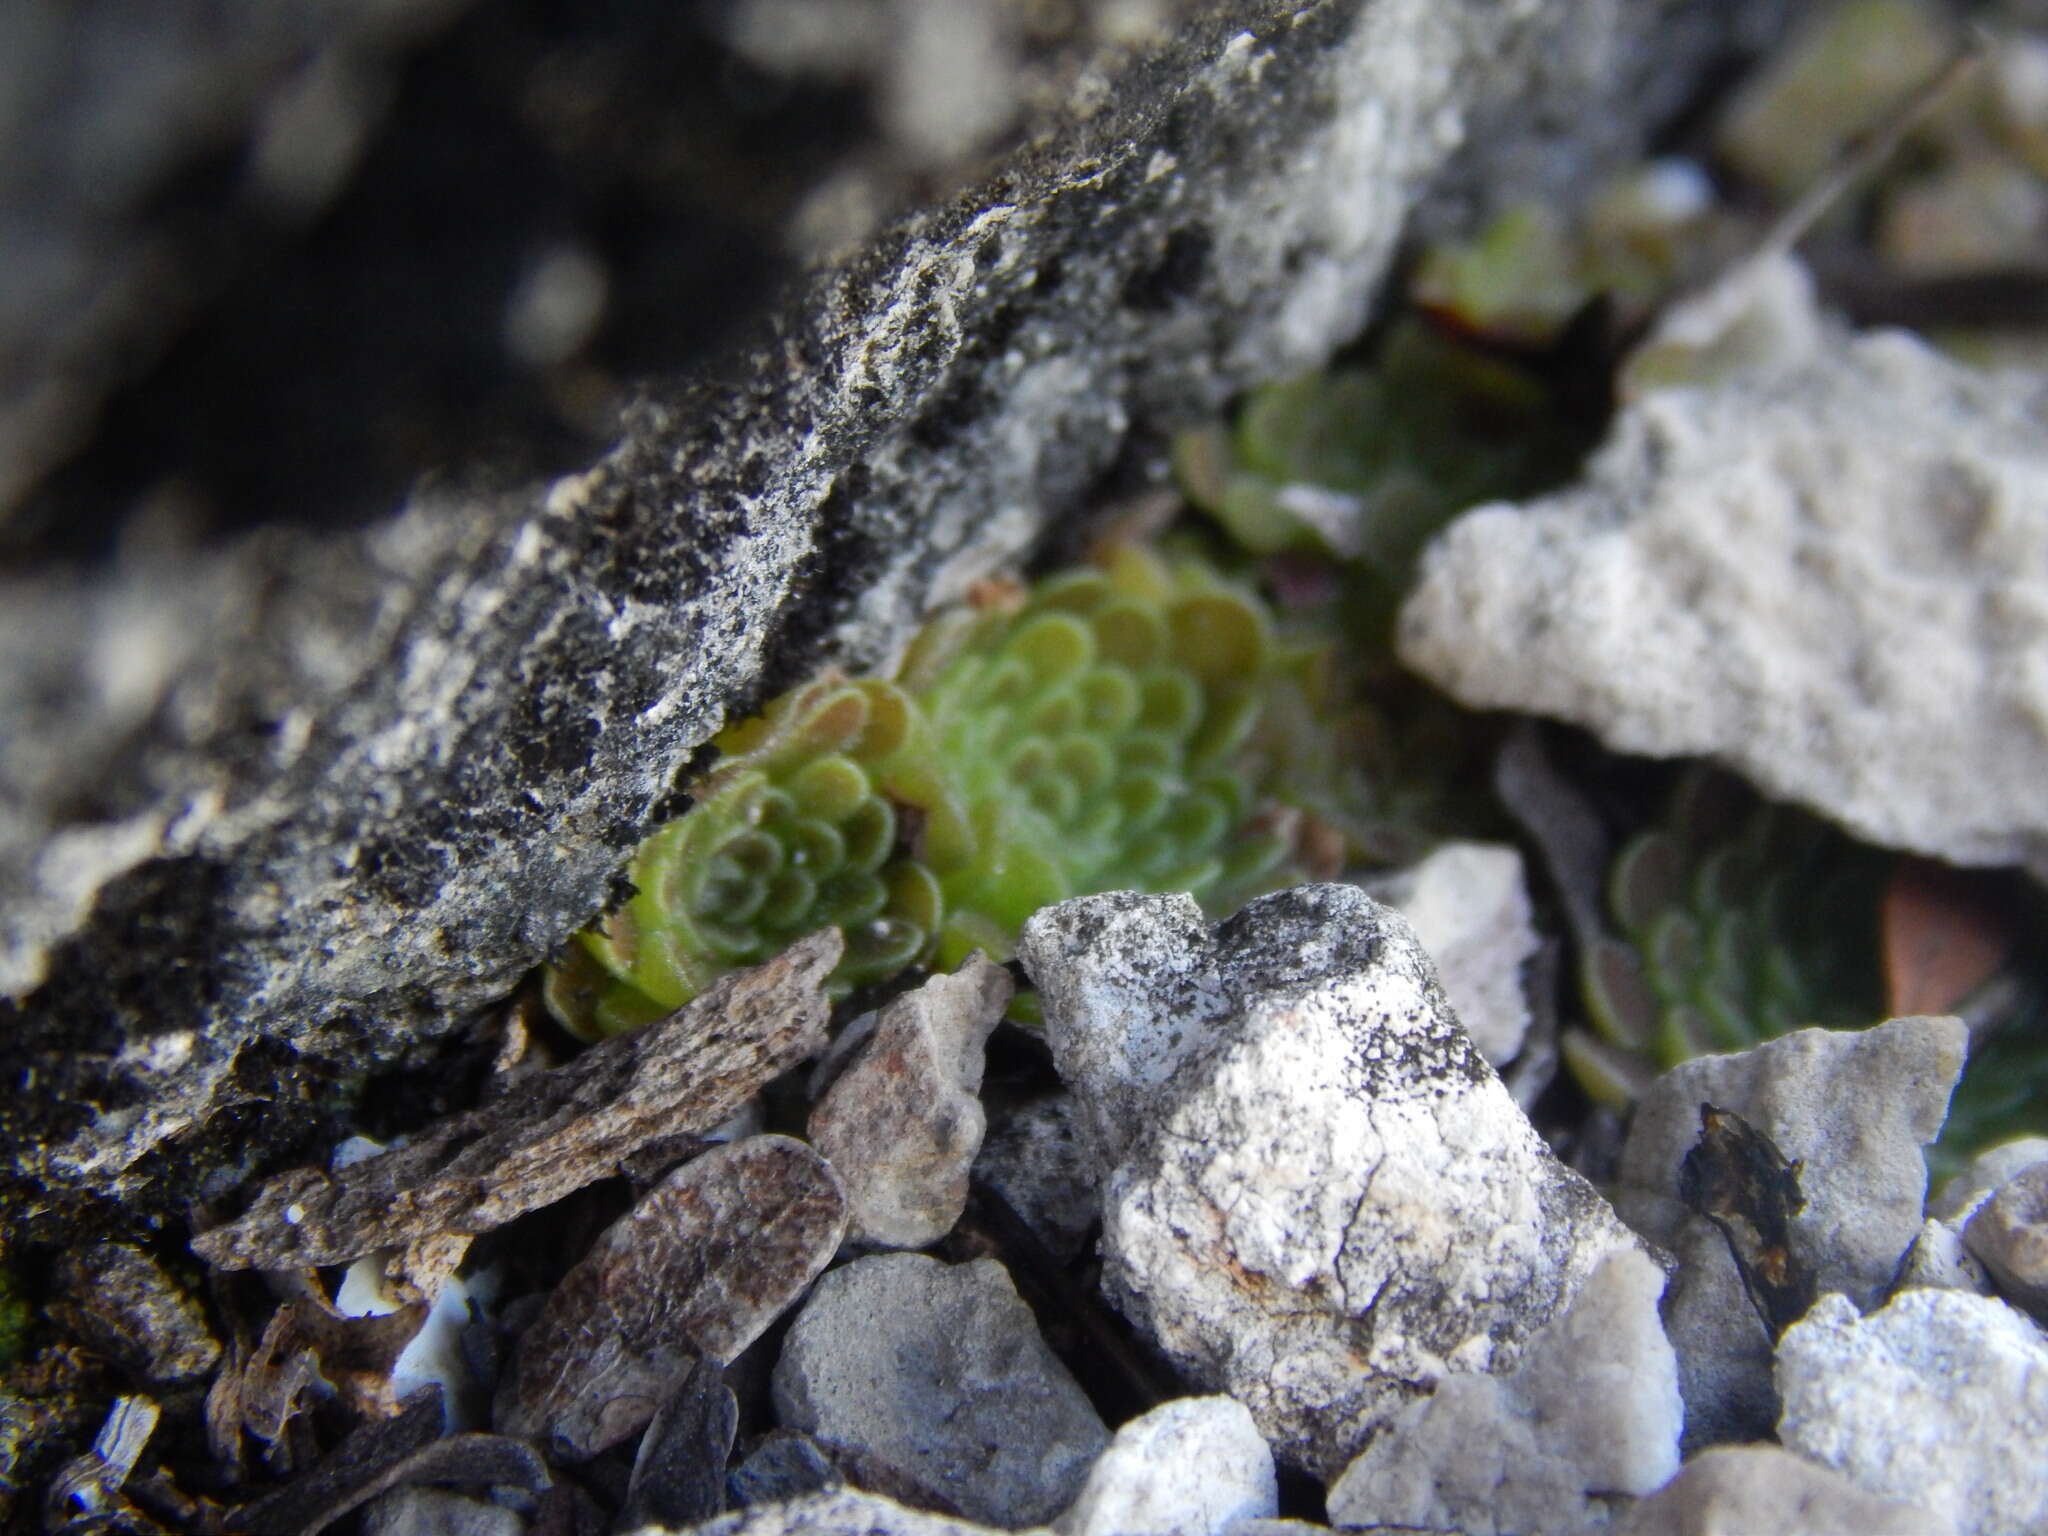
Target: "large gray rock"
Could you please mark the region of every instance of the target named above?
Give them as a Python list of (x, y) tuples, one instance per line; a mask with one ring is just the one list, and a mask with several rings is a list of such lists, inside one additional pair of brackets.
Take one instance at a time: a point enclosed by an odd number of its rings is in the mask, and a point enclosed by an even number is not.
[(1404, 1405), (1455, 1373), (1511, 1369), (1529, 1338), (1567, 1305), (1605, 1255), (1637, 1244), (1589, 1184), (1557, 1162), (1456, 1022), (1406, 921), (1353, 886), (1311, 885), (1263, 898), (1209, 930), (1186, 897), (1115, 894), (1064, 901), (1027, 922), (1019, 952), (1040, 993), (1057, 1061), (1088, 1063), (1069, 1083), (1100, 1126), (1115, 1105), (1131, 1119), (1103, 1195), (1105, 1288), (1191, 1380), (1240, 1399), (1282, 1458), (1332, 1477)]
[(1702, 1102), (1733, 1112), (1797, 1162), (1804, 1207), (1789, 1223), (1792, 1252), (1822, 1290), (1844, 1292), (1867, 1306), (1895, 1279), (1902, 1258), (1922, 1230), (1927, 1175), (1921, 1149), (1938, 1134), (1964, 1057), (1968, 1031), (1958, 1018), (1897, 1019), (1863, 1032), (1799, 1031), (1738, 1054), (1695, 1058), (1660, 1076), (1639, 1099), (1624, 1148), (1615, 1199), (1617, 1211), (1644, 1237), (1674, 1252), (1681, 1264), (1665, 1303), (1666, 1324), (1679, 1355), (1688, 1448), (1766, 1434), (1777, 1410), (1771, 1394), (1771, 1340), (1751, 1304), (1722, 1233), (1678, 1198), (1680, 1165), (1699, 1138)]
[(2048, 1523), (2048, 1468), (2039, 1451), (2048, 1431), (2048, 1338), (2025, 1317), (1999, 1301), (1952, 1290), (1909, 1290), (1866, 1318), (1842, 1295), (1827, 1295), (1779, 1341), (1777, 1379), (1784, 1406), (1777, 1433), (1786, 1448), (1840, 1471), (1871, 1494), (1920, 1505), (1951, 1521), (1961, 1536), (2042, 1530)]
[[(1402, 659), (1470, 705), (1555, 715), (1584, 725), (1623, 752), (1722, 759), (1774, 797), (1802, 802), (1871, 841), (1969, 864), (2023, 863), (2048, 878), (2048, 434), (2048, 377), (1970, 370), (1900, 332), (1842, 337), (1812, 320), (1709, 382), (1649, 391), (1626, 406), (1581, 484), (1522, 507), (1492, 505), (1465, 514), (1432, 545), (1400, 620)], [(1732, 287), (1704, 301), (1739, 343), (1756, 332), (1733, 314)], [(1759, 293), (1799, 279), (1755, 268)]]
[[(306, 1097), (343, 1107), (364, 1072), (412, 1059), (598, 912), (636, 840), (668, 804), (678, 771), (729, 712), (830, 657), (859, 664), (887, 652), (923, 610), (1025, 550), (1125, 454), (1141, 476), (1159, 471), (1155, 429), (1213, 409), (1237, 389), (1315, 364), (1359, 324), (1410, 215), (1452, 218), (1485, 192), (1557, 190), (1634, 145), (1712, 68), (1795, 0), (1556, 1), (1505, 7), (1483, 0), (1198, 0), (1150, 6), (1075, 7), (1082, 33), (1053, 70), (1019, 69), (1017, 151), (958, 193), (888, 222), (806, 282), (754, 342), (641, 400), (597, 462), (548, 486), (521, 479), (518, 460), (421, 490), (401, 512), (325, 533), (287, 527), (294, 505), (255, 508), (259, 532), (203, 546), (132, 536), (98, 562), (13, 567), (0, 585), (0, 993), (27, 999), (0, 1033), (0, 1074), (39, 1090), (9, 1099), (1, 1133), (20, 1149), (1, 1209), (75, 1218), (93, 1196), (116, 1196), (137, 1216), (215, 1194), (250, 1161), (277, 1161), (281, 1121), (303, 1135)], [(226, 107), (232, 149), (283, 65), (265, 62), (247, 93), (211, 90), (204, 60), (160, 101), (141, 96), (123, 144), (182, 142), (176, 101)], [(872, 56), (870, 8), (791, 1), (791, 20)], [(84, 52), (60, 29), (53, 52), (0, 49), (8, 80), (85, 79)], [(664, 315), (724, 314), (726, 273), (660, 296)], [(960, 58), (939, 48), (918, 83), (953, 94)], [(370, 7), (300, 8), (316, 33), (331, 9), (336, 37)], [(114, 33), (159, 10), (102, 0)], [(224, 52), (246, 30), (226, 12), (203, 30)], [(681, 362), (689, 349), (652, 332), (651, 369)], [(806, 71), (754, 37), (762, 70)], [(50, 127), (32, 110), (7, 119), (9, 134)], [(753, 199), (768, 180), (721, 160)], [(793, 240), (811, 202), (782, 200)], [(234, 289), (220, 299), (230, 320), (254, 315)], [(777, 173), (808, 179), (808, 146)], [(6, 194), (37, 207), (36, 174)], [(1110, 37), (1109, 13), (1146, 23)], [(696, 168), (686, 134), (669, 164)]]
[(1110, 1435), (1088, 1400), (1040, 1336), (1034, 1320), (1000, 1263), (986, 1259), (952, 1267), (924, 1255), (903, 1253), (863, 1258), (825, 1275), (791, 1328), (773, 1374), (773, 1397), (780, 1422), (834, 1448), (856, 1452), (949, 1503), (971, 1519), (1011, 1527), (1047, 1521), (1072, 1500)]

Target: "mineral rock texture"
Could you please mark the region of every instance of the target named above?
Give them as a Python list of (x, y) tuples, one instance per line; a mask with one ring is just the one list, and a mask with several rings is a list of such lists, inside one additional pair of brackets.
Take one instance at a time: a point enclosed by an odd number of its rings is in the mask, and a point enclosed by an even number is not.
[(998, 1527), (938, 1516), (912, 1509), (885, 1497), (847, 1487), (803, 1495), (794, 1499), (732, 1513), (712, 1521), (688, 1527), (647, 1527), (641, 1536), (999, 1536)]
[(1696, 1058), (1659, 1077), (1639, 1100), (1622, 1157), (1615, 1207), (1640, 1234), (1677, 1254), (1681, 1265), (1665, 1303), (1665, 1321), (1680, 1361), (1688, 1448), (1767, 1433), (1776, 1410), (1771, 1394), (1771, 1339), (1752, 1306), (1722, 1233), (1679, 1201), (1679, 1166), (1699, 1136), (1702, 1101), (1735, 1113), (1801, 1166), (1797, 1177), (1805, 1208), (1791, 1220), (1791, 1250), (1822, 1290), (1841, 1291), (1868, 1305), (1891, 1283), (1922, 1226), (1927, 1174), (1921, 1148), (1937, 1136), (1964, 1057), (1966, 1027), (1954, 1018), (1909, 1018), (1859, 1032), (1803, 1030), (1734, 1055)]
[(1838, 1472), (1770, 1444), (1712, 1448), (1689, 1460), (1676, 1479), (1629, 1511), (1614, 1528), (1615, 1536), (1751, 1536), (1763, 1532), (1798, 1532), (1802, 1536), (1874, 1536), (1878, 1533), (1913, 1533), (1917, 1536), (1956, 1536), (1954, 1523), (1924, 1507), (1872, 1495)]
[(1058, 1513), (1078, 1492), (1090, 1464), (1110, 1436), (1080, 1388), (1039, 1336), (1035, 1322), (1000, 1263), (987, 1259), (952, 1267), (920, 1254), (888, 1254), (858, 1260), (825, 1276), (790, 1330), (773, 1376), (773, 1397), (781, 1423), (811, 1435), (827, 1446), (864, 1454), (946, 1500), (970, 1518), (1009, 1528), (1043, 1521)]
[(761, 1136), (717, 1148), (677, 1169), (608, 1230), (551, 1293), (540, 1314), (520, 1337), (516, 1365), (501, 1387), (494, 1420), (507, 1433), (550, 1441), (565, 1458), (586, 1459), (639, 1432), (703, 1360), (727, 1364), (802, 1294), (836, 1252), (846, 1229), (847, 1203), (832, 1168), (805, 1144), (783, 1136)]
[(1522, 507), (1488, 506), (1464, 515), (1432, 547), (1400, 621), (1402, 658), (1470, 704), (1556, 715), (1590, 727), (1614, 748), (1653, 755), (1719, 757), (1773, 796), (1806, 804), (1871, 841), (1971, 864), (2023, 863), (2048, 878), (2048, 400), (2048, 378), (1970, 370), (1899, 332), (1848, 338), (1815, 326), (1811, 341), (1701, 385), (1651, 390), (1626, 407), (1580, 485)]
[(1510, 845), (1458, 842), (1439, 847), (1412, 868), (1372, 884), (1372, 894), (1403, 913), (1431, 957), (1449, 1002), (1480, 1053), (1495, 1067), (1508, 1063), (1520, 1050), (1530, 1019), (1521, 970), (1538, 948), (1520, 852)]
[(1225, 1396), (1173, 1399), (1123, 1425), (1094, 1464), (1077, 1499), (1053, 1524), (1061, 1536), (1220, 1536), (1236, 1520), (1272, 1516), (1277, 1508), (1277, 1483), (1271, 1453), (1243, 1405)]
[[(484, 187), (494, 210), (561, 182), (598, 187), (604, 214), (691, 205), (705, 177), (731, 189), (702, 230), (759, 203), (779, 217), (717, 247), (742, 259), (693, 265), (687, 238), (624, 251), (492, 247), (488, 263), (445, 258), (470, 284), (399, 309), (311, 302), (317, 340), (289, 352), (310, 420), (337, 419), (419, 372), (409, 345), (330, 373), (337, 348), (481, 311), (486, 373), (506, 375), (501, 346), (552, 356), (562, 304), (525, 305), (516, 270), (569, 276), (541, 296), (590, 297), (590, 255), (611, 298), (591, 356), (621, 373), (670, 376), (778, 251), (835, 248), (755, 332), (595, 429), (616, 446), (548, 485), (529, 466), (564, 462), (543, 446), (305, 529), (294, 496), (245, 497), (210, 542), (179, 539), (175, 514), (89, 534), (81, 560), (30, 536), (0, 583), (0, 995), (23, 1000), (0, 1034), (0, 1075), (39, 1086), (7, 1102), (3, 1137), (20, 1150), (0, 1212), (68, 1219), (109, 1194), (140, 1219), (213, 1194), (308, 1133), (306, 1098), (342, 1112), (367, 1073), (420, 1055), (593, 916), (695, 750), (732, 711), (830, 658), (862, 664), (898, 643), (924, 608), (1017, 556), (1121, 459), (1142, 479), (1159, 468), (1157, 430), (1322, 359), (1359, 324), (1409, 218), (1452, 220), (1491, 196), (1557, 192), (1634, 148), (1737, 48), (1759, 44), (1797, 0), (1531, 0), (1117, 0), (1055, 8), (1065, 40), (1017, 39), (1017, 6), (950, 5), (1019, 65), (959, 118), (960, 48), (895, 48), (895, 24), (940, 10), (789, 2), (713, 8), (752, 26), (702, 58), (671, 38), (601, 37), (499, 76), (455, 67), (489, 121), (561, 136)], [(85, 352), (147, 357), (162, 334), (147, 303), (93, 308), (162, 232), (160, 163), (239, 209), (249, 189), (176, 172), (255, 160), (296, 106), (315, 124), (336, 83), (394, 78), (390, 7), (110, 4), (9, 14), (0, 60), (9, 100), (39, 102), (0, 127), (0, 216), (83, 285), (57, 310), (47, 292), (0, 332), (10, 411)], [(952, 186), (965, 158), (987, 171), (858, 237), (893, 192), (816, 168), (870, 112), (909, 165)], [(789, 84), (843, 110), (769, 164), (734, 154), (732, 123)], [(180, 438), (288, 463), (240, 403), (187, 373), (178, 418), (230, 423)], [(228, 277), (195, 348), (234, 361), (233, 335), (263, 327), (261, 294)], [(95, 45), (132, 29), (189, 52), (159, 76)], [(400, 199), (328, 263), (383, 258), (414, 205)], [(76, 473), (119, 491), (132, 442), (85, 446)], [(380, 153), (442, 155), (436, 119), (404, 119)], [(646, 149), (585, 182), (581, 147), (594, 138)], [(91, 369), (63, 419), (84, 422), (108, 377)], [(456, 20), (510, 46), (498, 4)], [(107, 203), (38, 203), (50, 185), (88, 186)], [(406, 270), (380, 261), (371, 294), (407, 294)], [(66, 176), (104, 149), (119, 176)], [(340, 164), (363, 113), (336, 112)], [(73, 270), (76, 253), (103, 249), (114, 265)], [(533, 370), (521, 388), (583, 387)], [(467, 222), (427, 188), (438, 224)], [(399, 408), (376, 431), (412, 430)]]
[(1786, 1448), (1837, 1469), (1872, 1494), (1918, 1504), (1952, 1521), (1961, 1536), (2040, 1530), (2048, 1523), (2048, 1469), (2039, 1452), (2048, 1428), (2048, 1340), (2029, 1320), (2000, 1301), (1948, 1290), (1912, 1290), (1866, 1318), (1842, 1295), (1825, 1296), (1780, 1342), (1776, 1380), (1785, 1406), (1777, 1431)]
[(1457, 1531), (1467, 1536), (1566, 1536), (1604, 1530), (1613, 1498), (1651, 1493), (1678, 1472), (1681, 1418), (1675, 1357), (1658, 1321), (1657, 1302), (1665, 1278), (1657, 1263), (1639, 1251), (1623, 1250), (1603, 1261), (1565, 1314), (1538, 1333), (1515, 1370), (1502, 1376), (1460, 1375), (1447, 1378), (1432, 1396), (1405, 1407), (1331, 1488), (1327, 1508), (1335, 1525)]
[(1987, 1268), (2000, 1293), (2038, 1319), (2048, 1318), (2048, 1167), (2037, 1163), (2006, 1181), (1977, 1208), (1962, 1231), (1967, 1250)]
[(1008, 973), (977, 953), (954, 975), (938, 976), (885, 1006), (858, 1052), (828, 1088), (809, 1119), (810, 1139), (845, 1184), (850, 1214), (849, 1238), (881, 1246), (919, 1249), (942, 1238), (958, 1220), (966, 1203), (970, 1168), (981, 1145), (986, 1120), (979, 1098), (985, 1041), (1000, 1019), (1014, 989)]
[(1332, 1476), (1404, 1405), (1452, 1373), (1511, 1369), (1527, 1339), (1567, 1304), (1604, 1256), (1635, 1241), (1588, 1184), (1555, 1160), (1457, 1024), (1406, 921), (1353, 887), (1325, 884), (1265, 897), (1209, 931), (1185, 898), (1114, 895), (1065, 901), (1027, 923), (1020, 953), (1042, 996), (1056, 1059), (1097, 1064), (1070, 1084), (1101, 1122), (1108, 1104), (1129, 1105), (1128, 1144), (1104, 1191), (1105, 1287), (1189, 1377), (1243, 1400), (1280, 1456)]

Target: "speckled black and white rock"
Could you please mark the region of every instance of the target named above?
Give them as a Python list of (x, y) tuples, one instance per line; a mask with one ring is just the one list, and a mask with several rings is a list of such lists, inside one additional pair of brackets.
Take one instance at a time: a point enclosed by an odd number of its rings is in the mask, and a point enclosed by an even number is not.
[(1538, 948), (1521, 854), (1511, 845), (1465, 842), (1444, 843), (1412, 867), (1368, 884), (1374, 895), (1403, 913), (1434, 962), (1440, 981), (1460, 1023), (1484, 1057), (1498, 1068), (1518, 1054), (1531, 1019), (1521, 970)]
[(1045, 1521), (1069, 1504), (1110, 1435), (1086, 1397), (1044, 1342), (1001, 1264), (986, 1259), (952, 1267), (924, 1255), (904, 1253), (861, 1258), (824, 1276), (790, 1330), (772, 1377), (778, 1420), (828, 1446), (857, 1450), (932, 1490), (970, 1518), (1009, 1528)]
[(1122, 1425), (1092, 1468), (1078, 1498), (1053, 1524), (1060, 1536), (1220, 1536), (1238, 1521), (1274, 1516), (1277, 1509), (1277, 1484), (1272, 1454), (1243, 1405), (1226, 1396), (1173, 1399)]
[(1666, 1279), (1660, 1265), (1640, 1251), (1622, 1250), (1608, 1257), (1587, 1281), (1566, 1313), (1538, 1332), (1512, 1373), (1449, 1376), (1433, 1395), (1404, 1408), (1330, 1488), (1327, 1508), (1335, 1526), (1460, 1532), (1462, 1536), (1575, 1536), (1605, 1530), (1617, 1502), (1656, 1491), (1677, 1472), (1682, 1418), (1675, 1356), (1659, 1324), (1657, 1304)]
[[(0, 1079), (34, 1071), (41, 1091), (7, 1102), (0, 1137), (27, 1153), (0, 1193), (0, 1225), (33, 1209), (62, 1229), (98, 1196), (174, 1214), (303, 1131), (304, 1089), (343, 1107), (360, 1076), (421, 1053), (591, 919), (693, 753), (729, 713), (829, 659), (860, 665), (900, 643), (924, 609), (1027, 550), (1126, 450), (1140, 474), (1157, 467), (1156, 432), (1213, 410), (1246, 385), (1312, 367), (1356, 329), (1411, 218), (1445, 222), (1491, 196), (1558, 193), (1627, 154), (1736, 48), (1757, 44), (1798, 0), (1546, 0), (1506, 8), (1489, 0), (1105, 0), (1072, 6), (1056, 70), (1034, 43), (1011, 152), (974, 150), (983, 179), (894, 217), (795, 292), (755, 339), (646, 394), (586, 471), (538, 485), (521, 459), (435, 480), (404, 508), (356, 507), (346, 527), (306, 529), (296, 500), (242, 508), (248, 535), (196, 546), (106, 534), (101, 560), (11, 564), (0, 590), (0, 996), (33, 996), (0, 1033)], [(375, 81), (419, 32), (388, 46), (388, 5), (110, 1), (91, 10), (7, 10), (0, 73), (11, 99), (46, 104), (0, 123), (0, 232), (89, 258), (65, 307), (33, 284), (0, 300), (0, 428), (97, 347), (132, 368), (137, 315), (160, 337), (157, 306), (105, 303), (105, 274), (166, 248), (157, 169), (234, 164), (284, 124), (264, 116), (343, 55)], [(631, 325), (646, 371), (669, 379), (706, 321), (734, 307), (728, 262), (694, 275), (653, 261), (655, 326)], [(865, 6), (802, 5), (832, 47), (881, 59), (892, 101), (911, 97)], [(178, 181), (212, 201), (195, 225), (202, 254), (269, 206), (232, 176)], [(90, 43), (102, 26), (176, 42), (168, 74), (141, 76)], [(807, 137), (724, 209), (747, 218), (773, 182), (813, 186), (820, 141)], [(329, 328), (391, 342), (402, 373), (406, 323), (446, 324), (446, 303)], [(614, 169), (660, 202), (704, 177), (628, 156)], [(820, 203), (786, 195), (764, 247), (802, 248)], [(520, 123), (539, 95), (515, 76), (481, 110)], [(225, 327), (250, 324), (252, 295), (232, 285), (213, 304)], [(133, 179), (61, 172), (88, 145)], [(416, 161), (443, 153), (440, 135), (415, 131), (395, 151)], [(674, 165), (725, 162), (685, 134)], [(316, 385), (332, 359), (310, 350), (291, 360)], [(231, 1105), (236, 1136), (193, 1133)], [(489, 347), (503, 312), (476, 287)], [(405, 28), (453, 13), (413, 6)], [(332, 409), (360, 404), (347, 374)]]
[(1951, 1290), (1911, 1290), (1865, 1318), (1845, 1296), (1827, 1295), (1780, 1340), (1776, 1378), (1784, 1406), (1777, 1433), (1786, 1448), (1841, 1471), (1870, 1493), (1918, 1504), (1952, 1520), (1960, 1536), (2002, 1536), (2048, 1528), (2048, 1463), (2040, 1452), (2048, 1437), (2048, 1336), (2004, 1302)]
[(1718, 1229), (1685, 1208), (1678, 1196), (1679, 1165), (1698, 1139), (1701, 1102), (1731, 1111), (1772, 1140), (1786, 1158), (1799, 1161), (1804, 1209), (1792, 1220), (1792, 1246), (1822, 1289), (1846, 1292), (1867, 1306), (1892, 1283), (1923, 1222), (1927, 1174), (1921, 1149), (1938, 1135), (1963, 1060), (1968, 1031), (1959, 1019), (1915, 1017), (1858, 1032), (1799, 1031), (1737, 1054), (1696, 1058), (1660, 1076), (1638, 1100), (1622, 1159), (1615, 1206), (1637, 1231), (1681, 1260), (1665, 1306), (1666, 1324), (1680, 1360), (1688, 1448), (1766, 1434), (1777, 1410), (1771, 1394), (1771, 1346)]
[(1847, 338), (1811, 321), (1803, 345), (1684, 387), (1651, 390), (1625, 406), (1581, 484), (1525, 506), (1476, 508), (1432, 543), (1399, 624), (1402, 660), (1471, 705), (1553, 715), (1585, 725), (1623, 752), (1722, 759), (1773, 797), (1805, 804), (1870, 841), (1968, 864), (2024, 863), (2048, 879), (2048, 416), (2048, 377), (1969, 369), (1901, 332)]
[(1380, 1424), (1451, 1372), (1510, 1369), (1528, 1338), (1565, 1306), (1604, 1256), (1635, 1241), (1587, 1183), (1556, 1162), (1450, 1014), (1428, 960), (1403, 919), (1354, 887), (1320, 885), (1263, 897), (1211, 931), (1184, 898), (1116, 895), (1064, 902), (1031, 920), (1020, 952), (1045, 1002), (1048, 1034), (1063, 1062), (1078, 1059), (1062, 1042), (1079, 1033), (1099, 1037), (1076, 1097), (1128, 1115), (1129, 1142), (1105, 1189), (1105, 1287), (1192, 1380), (1243, 1400), (1281, 1457), (1334, 1476)]
[(1816, 1536), (1956, 1536), (1953, 1522), (1925, 1507), (1872, 1495), (1839, 1473), (1771, 1444), (1712, 1448), (1691, 1459), (1672, 1482), (1628, 1511), (1614, 1527), (1614, 1536), (1762, 1536), (1765, 1532)]
[(1058, 1090), (1025, 1102), (990, 1108), (988, 1130), (972, 1176), (1003, 1199), (1050, 1252), (1065, 1260), (1079, 1253), (1099, 1216), (1099, 1185), (1107, 1170), (1085, 1149), (1075, 1123), (1077, 1109), (1072, 1095)]

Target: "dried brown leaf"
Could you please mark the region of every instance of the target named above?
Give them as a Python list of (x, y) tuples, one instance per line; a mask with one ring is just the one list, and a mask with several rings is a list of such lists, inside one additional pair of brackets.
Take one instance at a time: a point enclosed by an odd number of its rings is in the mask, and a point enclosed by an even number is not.
[(771, 1134), (719, 1147), (677, 1169), (603, 1235), (585, 1258), (565, 1277), (520, 1340), (516, 1365), (496, 1404), (496, 1425), (507, 1433), (552, 1441), (565, 1457), (590, 1457), (638, 1432), (681, 1385), (700, 1357), (726, 1364), (796, 1300), (837, 1251), (848, 1224), (845, 1196), (832, 1167), (801, 1141)]
[(525, 1077), (484, 1106), (447, 1119), (407, 1144), (330, 1173), (310, 1167), (273, 1178), (243, 1217), (194, 1237), (193, 1251), (221, 1269), (324, 1266), (450, 1233), (484, 1233), (615, 1172), (622, 1159), (653, 1138), (708, 1129), (728, 1117), (765, 1083), (821, 1048), (829, 1009), (821, 985), (841, 955), (842, 939), (835, 928), (805, 938), (768, 964), (726, 977), (676, 1014), (641, 1030), (603, 1042), (565, 1065)]

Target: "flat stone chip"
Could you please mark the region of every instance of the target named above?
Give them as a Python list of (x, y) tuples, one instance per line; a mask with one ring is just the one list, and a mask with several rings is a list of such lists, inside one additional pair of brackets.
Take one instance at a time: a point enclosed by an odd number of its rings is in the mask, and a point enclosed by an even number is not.
[(708, 1130), (731, 1115), (764, 1084), (823, 1048), (830, 1007), (822, 986), (844, 948), (839, 930), (825, 928), (761, 966), (725, 978), (669, 1018), (594, 1046), (571, 1062), (514, 1083), (500, 1098), (444, 1121), (401, 1146), (334, 1172), (297, 1168), (270, 1181), (244, 1216), (193, 1238), (194, 1253), (221, 1269), (326, 1266), (447, 1232), (484, 1233), (618, 1171), (621, 1160), (653, 1139)]
[(847, 1228), (848, 1204), (833, 1168), (800, 1140), (768, 1134), (719, 1147), (676, 1170), (608, 1230), (562, 1281), (520, 1341), (515, 1368), (495, 1407), (498, 1429), (527, 1438), (551, 1437), (561, 1455), (591, 1457), (639, 1431), (678, 1390), (700, 1358), (728, 1363), (800, 1296), (836, 1253)]

